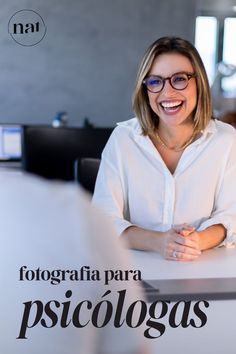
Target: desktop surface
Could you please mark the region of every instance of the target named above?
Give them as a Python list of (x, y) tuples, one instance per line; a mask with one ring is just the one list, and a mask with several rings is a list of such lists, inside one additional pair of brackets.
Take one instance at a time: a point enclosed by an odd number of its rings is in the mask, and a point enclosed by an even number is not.
[[(228, 292), (227, 285), (231, 288), (236, 279), (236, 248), (226, 248), (222, 247), (209, 250), (202, 253), (198, 260), (191, 262), (168, 261), (162, 258), (162, 256), (155, 252), (137, 251), (128, 251), (132, 256), (134, 269), (140, 269), (142, 274), (142, 279), (146, 281), (151, 279), (149, 286), (159, 281), (160, 292), (155, 294), (149, 294), (148, 302), (157, 301), (157, 306), (156, 321), (165, 329), (164, 334), (155, 339), (151, 339), (150, 343), (153, 347), (153, 354), (167, 354), (171, 353), (180, 354), (186, 353), (197, 354), (210, 354), (208, 353), (220, 354), (225, 353), (230, 354), (234, 354), (236, 350), (235, 334), (236, 302), (236, 297), (226, 298), (224, 293)], [(206, 323), (202, 326), (198, 323), (194, 309), (198, 303), (205, 314)], [(219, 297), (216, 302), (216, 295), (207, 298), (206, 291), (212, 292), (211, 287), (218, 286)], [(194, 290), (194, 296), (187, 298), (186, 295), (188, 293), (187, 284)], [(171, 317), (175, 314), (176, 325), (170, 325)], [(187, 318), (185, 318), (183, 309), (189, 309)], [(196, 327), (190, 326), (190, 320), (195, 320)], [(199, 290), (199, 281), (206, 285)], [(166, 314), (160, 313), (161, 308), (166, 308)], [(178, 291), (182, 292), (183, 298), (181, 301)], [(164, 293), (171, 295), (169, 299), (165, 298)], [(204, 308), (204, 301), (207, 300), (208, 306)], [(181, 323), (187, 321), (186, 327)]]
[(202, 255), (197, 260), (189, 262), (174, 261), (166, 260), (157, 252), (135, 251), (127, 251), (130, 253), (136, 267), (141, 270), (143, 279), (186, 279), (193, 278), (197, 279), (202, 278), (236, 278), (236, 248), (230, 248), (220, 247), (202, 252)]
[(155, 252), (131, 251), (135, 267), (141, 271), (144, 289), (149, 302), (160, 299), (173, 301), (184, 300), (197, 300), (201, 299), (210, 300), (223, 300), (236, 299), (236, 248), (226, 248), (222, 247), (206, 251), (202, 253), (198, 260), (191, 262), (185, 262), (165, 260), (161, 255)]

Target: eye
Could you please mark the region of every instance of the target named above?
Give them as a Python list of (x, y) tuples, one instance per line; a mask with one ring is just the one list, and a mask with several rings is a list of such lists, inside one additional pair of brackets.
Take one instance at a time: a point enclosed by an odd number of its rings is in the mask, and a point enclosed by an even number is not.
[(186, 74), (176, 74), (178, 75), (174, 75), (172, 78), (172, 82), (176, 84), (181, 83), (188, 81), (187, 76)]
[(162, 78), (158, 77), (151, 77), (147, 79), (147, 85), (150, 86), (161, 86), (163, 81)]

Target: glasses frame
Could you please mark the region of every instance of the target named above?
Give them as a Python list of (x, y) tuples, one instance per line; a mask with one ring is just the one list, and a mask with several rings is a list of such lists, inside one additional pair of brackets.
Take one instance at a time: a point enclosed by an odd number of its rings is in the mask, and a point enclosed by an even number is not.
[[(175, 73), (169, 77), (164, 78), (158, 75), (151, 75), (146, 77), (143, 81), (143, 83), (149, 92), (156, 93), (157, 93), (161, 92), (164, 88), (166, 81), (169, 81), (170, 86), (174, 89), (178, 91), (182, 91), (182, 90), (186, 89), (189, 83), (189, 80), (197, 76), (196, 75), (195, 73), (180, 72), (176, 72), (178, 73)], [(185, 74), (187, 78), (186, 86), (183, 88), (177, 88), (173, 86), (171, 79), (175, 76), (179, 74)], [(162, 86), (159, 90), (155, 91), (149, 89), (151, 88), (148, 88), (147, 83), (148, 79), (152, 77), (154, 78), (158, 78), (162, 80)]]

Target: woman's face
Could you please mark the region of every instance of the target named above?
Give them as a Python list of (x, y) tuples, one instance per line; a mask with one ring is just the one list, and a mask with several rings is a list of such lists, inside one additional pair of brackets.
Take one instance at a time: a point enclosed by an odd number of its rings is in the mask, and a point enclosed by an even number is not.
[[(148, 92), (149, 102), (152, 109), (158, 116), (160, 119), (160, 124), (171, 126), (177, 126), (192, 122), (192, 114), (196, 106), (197, 100), (197, 87), (195, 78), (191, 78), (188, 82), (188, 84), (186, 88), (182, 90), (177, 90), (171, 86), (169, 80), (166, 80), (163, 89), (157, 93)], [(164, 78), (170, 77), (176, 73), (184, 72), (188, 74), (193, 74), (194, 72), (191, 62), (187, 57), (177, 53), (168, 53), (166, 54), (162, 54), (155, 59), (148, 76), (155, 75)]]

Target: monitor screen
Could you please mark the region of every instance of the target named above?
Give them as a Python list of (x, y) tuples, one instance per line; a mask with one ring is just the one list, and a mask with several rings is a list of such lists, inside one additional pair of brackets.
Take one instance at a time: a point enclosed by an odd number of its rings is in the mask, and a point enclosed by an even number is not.
[(49, 126), (25, 126), (22, 127), (22, 158), (23, 170), (36, 174), (49, 179), (57, 179), (71, 181), (75, 179), (75, 161), (84, 157), (97, 159), (101, 158), (102, 151), (108, 140), (112, 132), (113, 128), (87, 128), (65, 127), (56, 128)]
[(0, 160), (7, 161), (12, 161), (20, 160), (21, 158), (21, 126), (17, 125), (0, 125)]

